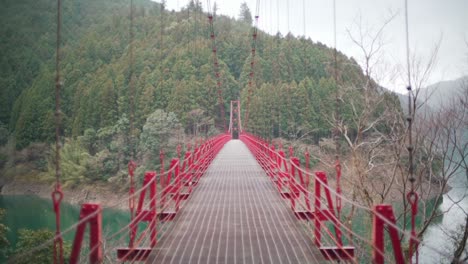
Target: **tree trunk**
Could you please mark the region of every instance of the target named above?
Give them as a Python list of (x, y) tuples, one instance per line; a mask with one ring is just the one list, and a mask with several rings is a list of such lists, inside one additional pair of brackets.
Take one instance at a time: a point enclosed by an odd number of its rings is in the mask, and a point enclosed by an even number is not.
[(468, 237), (468, 217), (466, 217), (466, 222), (464, 226), (464, 230), (463, 235), (457, 246), (457, 247), (454, 253), (454, 257), (451, 263), (453, 264), (457, 264), (462, 263), (462, 260), (461, 260), (464, 250), (465, 250)]

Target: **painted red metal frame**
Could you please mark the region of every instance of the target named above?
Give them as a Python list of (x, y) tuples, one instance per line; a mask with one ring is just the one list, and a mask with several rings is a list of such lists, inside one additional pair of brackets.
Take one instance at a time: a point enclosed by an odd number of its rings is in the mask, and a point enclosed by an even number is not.
[(63, 191), (61, 189), (61, 184), (57, 183), (54, 190), (51, 194), (56, 221), (55, 220), (56, 226), (56, 230), (54, 239), (53, 252), (53, 260), (54, 264), (61, 264), (64, 262), (63, 249), (63, 238), (61, 234), (61, 220), (60, 205), (64, 195), (63, 196)]
[(86, 203), (82, 204), (80, 213), (79, 222), (76, 232), (73, 244), (69, 264), (78, 264), (87, 223), (90, 227), (90, 244), (89, 263), (94, 264), (102, 263), (103, 259), (102, 238), (102, 210), (100, 204)]
[[(158, 213), (160, 221), (172, 221), (175, 217), (180, 207), (181, 180), (179, 176), (180, 172), (179, 159), (173, 158), (170, 163), (170, 168), (165, 177), (161, 174), (161, 181), (165, 181), (161, 185), (163, 189), (162, 191), (161, 206), (162, 210)], [(171, 201), (173, 201), (173, 208), (171, 209), (168, 208)], [(174, 178), (174, 181), (171, 179)]]
[[(289, 147), (290, 160), (287, 162), (281, 145), (278, 151), (263, 140), (249, 134), (243, 132), (241, 139), (248, 147), (266, 173), (273, 181), (276, 185), (281, 196), (286, 199), (290, 199), (291, 207), (297, 218), (303, 220), (314, 221), (314, 242), (319, 248), (324, 257), (329, 260), (354, 259), (355, 248), (351, 246), (343, 246), (342, 237), (339, 220), (336, 215), (333, 201), (328, 184), (326, 173), (320, 171), (315, 173), (315, 191), (313, 197), (314, 201), (314, 209), (311, 208), (311, 200), (309, 188), (310, 181), (309, 174), (305, 175), (300, 167), (300, 161), (294, 154), (292, 147)], [(334, 227), (335, 238), (331, 239), (337, 244), (334, 246), (323, 246), (321, 241), (322, 231), (322, 227), (327, 228), (324, 221), (330, 221)], [(310, 154), (306, 153), (306, 171), (309, 171), (309, 166)], [(296, 206), (299, 199), (304, 199), (304, 203), (301, 203), (304, 208), (300, 209)], [(322, 208), (322, 198), (326, 200), (327, 207)], [(326, 233), (332, 236), (330, 231), (326, 229)], [(323, 188), (323, 194), (326, 197), (322, 197), (322, 187)]]
[(259, 17), (257, 14), (255, 17), (255, 22), (253, 28), (252, 38), (251, 49), (251, 56), (250, 69), (248, 85), (248, 95), (247, 99), (246, 110), (244, 116), (244, 122), (246, 128), (248, 126), (249, 116), (250, 103), (253, 92), (254, 84), (255, 66), (254, 68), (255, 62), (256, 51), (257, 45), (257, 39), (258, 21)]
[[(160, 199), (161, 210), (157, 213), (157, 189), (156, 172), (146, 172), (134, 218), (130, 223), (130, 240), (129, 247), (117, 249), (117, 255), (119, 260), (124, 261), (145, 261), (157, 243), (157, 226), (158, 220), (163, 221), (170, 221), (174, 219), (180, 209), (180, 204), (183, 199), (188, 199), (193, 187), (208, 168), (208, 167), (219, 151), (230, 138), (228, 134), (224, 134), (205, 141), (200, 141), (199, 145), (195, 144), (193, 152), (190, 151), (191, 147), (187, 148), (184, 158), (182, 162), (177, 158), (171, 160), (168, 172), (164, 168), (164, 151), (160, 152), (161, 171), (160, 178), (160, 183), (162, 189)], [(138, 226), (142, 222), (149, 222), (150, 238), (150, 245), (147, 247), (136, 247), (135, 242)], [(148, 189), (149, 191), (149, 209), (143, 209)], [(180, 154), (181, 148), (177, 147), (178, 157)]]
[(373, 264), (382, 264), (385, 262), (384, 253), (385, 255), (384, 233), (384, 229), (386, 226), (391, 240), (395, 259), (395, 263), (400, 264), (405, 264), (404, 259), (401, 247), (401, 244), (396, 226), (396, 220), (394, 215), (392, 205), (383, 204), (381, 205), (376, 205), (373, 209), (373, 225), (372, 234), (373, 254)]
[(227, 132), (226, 125), (225, 115), (224, 102), (222, 94), (222, 87), (221, 78), (217, 53), (216, 40), (214, 29), (213, 20), (213, 15), (209, 13), (208, 17), (209, 21), (210, 35), (212, 47), (213, 59), (213, 68), (215, 75), (217, 86), (218, 103), (221, 117), (221, 121), (223, 122), (223, 126), (224, 132)]
[[(328, 185), (328, 181), (325, 172), (319, 171), (315, 173), (315, 199), (314, 210), (315, 232), (315, 243), (317, 246), (321, 246), (321, 233), (320, 231), (322, 226), (320, 222), (327, 221), (331, 221), (335, 230), (336, 239), (338, 246), (342, 246), (342, 242), (341, 231), (339, 227), (334, 208), (332, 199)], [(321, 188), (323, 187), (325, 195), (328, 205), (328, 209), (322, 209), (321, 194)]]
[[(156, 172), (146, 172), (135, 215), (131, 221), (130, 225), (130, 240), (128, 248), (121, 248), (117, 250), (117, 255), (120, 260), (143, 261), (147, 258), (157, 243), (157, 222), (158, 218), (157, 209), (157, 191)], [(173, 159), (169, 170), (166, 177), (161, 177), (161, 185), (164, 192), (170, 192), (175, 200), (175, 208), (176, 212), (180, 209), (181, 195), (180, 191), (188, 182), (189, 194), (192, 192), (192, 182), (198, 182), (199, 178), (203, 175), (214, 158), (224, 145), (231, 137), (227, 134), (223, 134), (203, 142), (201, 141), (199, 147), (195, 146), (193, 154), (187, 151), (182, 165), (180, 165), (179, 159)], [(102, 210), (100, 204), (86, 203), (81, 206), (79, 221), (73, 244), (69, 264), (78, 264), (86, 227), (89, 223), (90, 229), (90, 244), (89, 263), (93, 264), (102, 263), (103, 259), (102, 238)], [(139, 222), (149, 222), (150, 234), (150, 247), (145, 248), (141, 247), (135, 248), (135, 239)], [(54, 209), (57, 213), (57, 217), (60, 218), (59, 208), (59, 204), (64, 194), (59, 190), (51, 194), (54, 201)], [(161, 175), (165, 175), (164, 170), (164, 152), (160, 151), (161, 167)], [(144, 210), (143, 207), (146, 195), (149, 189), (149, 209)], [(136, 165), (132, 162), (129, 166), (129, 173), (133, 180), (133, 175)], [(133, 197), (129, 197), (129, 205), (131, 213), (133, 216), (134, 202)], [(57, 240), (61, 240), (61, 236), (58, 234), (54, 240), (54, 247)], [(130, 190), (130, 196), (134, 195), (134, 191), (132, 187)], [(54, 255), (56, 260), (58, 255), (55, 248)], [(165, 219), (163, 211), (159, 217)], [(163, 204), (164, 195), (162, 195), (161, 204)], [(170, 181), (173, 175), (175, 181)], [(61, 221), (57, 221), (58, 225)]]
[[(146, 172), (143, 183), (143, 189), (141, 190), (135, 216), (130, 225), (130, 236), (129, 247), (125, 248), (117, 248), (117, 256), (120, 261), (144, 261), (148, 257), (151, 250), (134, 244), (137, 233), (138, 225), (142, 222), (149, 222), (150, 238), (151, 249), (156, 246), (157, 238), (157, 224), (156, 220), (157, 214), (156, 200), (157, 202), (156, 177), (156, 172)], [(148, 189), (149, 191), (149, 209), (144, 210), (143, 207)]]
[(191, 193), (192, 193), (194, 181), (193, 183), (193, 162), (192, 153), (188, 150), (185, 154), (183, 162), (182, 161), (181, 173), (180, 177), (182, 178), (182, 189), (180, 195), (182, 200), (187, 200)]

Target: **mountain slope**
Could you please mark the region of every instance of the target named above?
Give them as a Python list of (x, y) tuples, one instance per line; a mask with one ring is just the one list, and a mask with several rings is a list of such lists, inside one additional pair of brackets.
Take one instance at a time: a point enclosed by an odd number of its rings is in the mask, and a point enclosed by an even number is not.
[[(136, 129), (141, 130), (148, 115), (158, 108), (175, 112), (185, 128), (189, 133), (193, 122), (188, 114), (192, 110), (201, 109), (205, 116), (219, 123), (215, 80), (213, 72), (208, 23), (206, 16), (197, 6), (189, 6), (180, 12), (165, 12), (162, 17), (159, 4), (149, 1), (139, 1), (135, 9), (134, 73), (136, 106)], [(97, 0), (91, 3), (76, 1), (64, 7), (64, 26), (62, 72), (64, 83), (63, 92), (64, 136), (81, 136), (86, 129), (98, 130), (115, 125), (120, 118), (129, 115), (130, 82), (128, 1)], [(16, 80), (14, 76), (21, 75), (22, 71), (4, 73), (9, 80), (14, 80), (15, 85), (6, 85), (1, 100), (10, 102), (1, 109), (12, 109), (9, 113), (2, 116), (3, 123), (10, 118), (10, 128), (14, 131), (18, 148), (23, 148), (31, 143), (51, 140), (53, 132), (53, 52), (54, 30), (53, 12), (49, 12), (40, 24), (45, 31), (37, 36), (48, 43), (26, 41), (23, 48), (13, 52), (31, 51), (44, 47), (49, 51), (39, 59), (37, 69), (31, 70), (31, 77)], [(312, 96), (319, 83), (331, 78), (329, 64), (332, 58), (332, 50), (319, 43), (292, 37), (270, 36), (259, 32), (255, 81), (256, 88), (268, 83), (285, 89), (305, 81), (311, 84), (307, 95)], [(250, 69), (250, 25), (222, 16), (217, 16), (215, 23), (220, 62), (220, 69), (224, 100), (227, 108), (229, 101), (241, 97), (246, 101), (248, 77)], [(356, 67), (347, 66), (348, 81), (359, 82), (364, 78)], [(31, 1), (38, 5), (44, 5), (53, 10), (53, 0)], [(17, 63), (24, 67), (32, 67), (27, 60), (19, 59)], [(298, 109), (307, 108), (306, 104), (321, 98), (310, 98), (308, 102), (303, 101)], [(13, 15), (4, 14), (4, 21), (14, 21)], [(356, 64), (339, 53), (339, 60)], [(3, 40), (10, 45), (10, 50), (14, 50), (13, 39)], [(283, 120), (281, 126), (288, 128), (287, 120)], [(9, 3), (9, 11), (15, 7), (14, 3)], [(27, 16), (34, 10), (19, 14)], [(327, 93), (315, 94), (315, 96), (327, 96)]]
[(445, 105), (450, 104), (453, 99), (460, 96), (460, 92), (468, 86), (468, 76), (464, 76), (455, 80), (438, 82), (429, 86), (419, 90), (419, 100), (427, 102), (428, 106), (434, 109), (439, 109)]

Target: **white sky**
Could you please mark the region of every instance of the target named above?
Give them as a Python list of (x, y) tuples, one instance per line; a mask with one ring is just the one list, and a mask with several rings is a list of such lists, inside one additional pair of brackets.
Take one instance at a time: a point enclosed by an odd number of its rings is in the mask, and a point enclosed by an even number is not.
[[(427, 82), (429, 84), (443, 80), (451, 80), (468, 74), (468, 0), (408, 0), (409, 12), (410, 49), (413, 55), (426, 62), (437, 42), (441, 39), (436, 65)], [(358, 27), (356, 22), (360, 20), (364, 31), (368, 31), (374, 34), (392, 14), (396, 14), (395, 18), (388, 24), (383, 33), (383, 41), (384, 45), (379, 56), (379, 62), (375, 68), (373, 77), (386, 87), (403, 93), (406, 82), (406, 61), (404, 11), (404, 0), (336, 0), (337, 28), (337, 49), (354, 58), (363, 66), (362, 52), (350, 39), (347, 32), (349, 28), (354, 35), (358, 33)], [(275, 34), (278, 30), (284, 35), (290, 31), (296, 36), (305, 34), (314, 41), (319, 41), (329, 46), (333, 47), (333, 0), (260, 0), (259, 15), (259, 29)], [(218, 13), (237, 18), (239, 13), (239, 7), (244, 0), (217, 0)], [(187, 4), (190, 0), (167, 0), (167, 10), (178, 10)], [(254, 17), (257, 0), (245, 0)], [(207, 1), (200, 1), (206, 12)], [(216, 0), (210, 0), (212, 5)]]

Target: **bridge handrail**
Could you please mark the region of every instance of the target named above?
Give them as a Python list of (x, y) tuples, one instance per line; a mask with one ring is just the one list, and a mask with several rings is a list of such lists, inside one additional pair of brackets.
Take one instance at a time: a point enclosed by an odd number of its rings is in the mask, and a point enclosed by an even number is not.
[[(313, 176), (318, 183), (332, 193), (335, 197), (339, 197), (349, 204), (366, 211), (372, 215), (391, 229), (414, 239), (418, 244), (421, 240), (413, 236), (410, 231), (404, 230), (397, 225), (393, 218), (393, 213), (384, 212), (382, 208), (387, 208), (387, 205), (378, 205), (372, 209), (357, 203), (337, 192), (321, 179), (317, 177), (315, 173), (303, 168), (294, 162), (295, 157), (291, 157), (287, 160), (281, 153), (281, 151), (274, 151), (274, 146), (272, 147), (265, 141), (247, 133), (243, 133), (242, 136), (252, 142), (258, 150), (252, 150), (257, 159), (260, 158), (254, 153), (259, 151), (260, 149), (264, 154), (262, 158), (267, 160), (271, 163), (275, 164), (277, 171), (270, 167), (263, 167), (267, 174), (288, 174), (291, 185), (290, 184), (291, 191), (296, 189), (305, 195), (313, 195), (313, 193), (300, 183), (296, 179), (295, 175), (291, 175), (291, 171), (294, 170), (308, 176)], [(347, 232), (351, 232), (357, 237), (368, 243), (367, 240), (355, 233), (340, 221), (338, 219), (334, 214), (330, 214), (331, 217), (338, 222), (337, 224), (346, 229)], [(374, 242), (373, 244), (369, 244), (374, 248), (374, 256), (376, 252), (382, 256), (384, 256), (383, 251), (384, 250), (383, 246), (376, 246)], [(397, 248), (400, 247), (399, 241), (392, 241), (395, 251), (395, 258), (398, 263), (400, 263)], [(302, 200), (298, 200), (304, 208), (307, 208), (307, 204), (304, 204)], [(444, 253), (435, 248), (430, 248), (440, 253)], [(276, 157), (276, 160), (271, 157)]]
[[(204, 165), (196, 169), (195, 173), (204, 173), (208, 167), (206, 163), (210, 163), (215, 156), (213, 152), (207, 151), (214, 147), (219, 146), (214, 150), (219, 151), (221, 143), (225, 143), (230, 136), (226, 134), (221, 134), (207, 140), (198, 147), (198, 151), (194, 150), (190, 155), (186, 156), (182, 162), (176, 158), (168, 170), (160, 174), (160, 176), (166, 176), (173, 173), (185, 163), (187, 164), (192, 157), (193, 159), (193, 164), (200, 162)], [(77, 223), (73, 225), (61, 233), (62, 236), (74, 229), (81, 224), (91, 219), (102, 212), (101, 208), (83, 218)], [(136, 197), (151, 186), (151, 184), (155, 184), (156, 177), (154, 177), (140, 188), (133, 193), (132, 196)], [(112, 235), (111, 237), (120, 234), (131, 226), (138, 223), (138, 219), (134, 219), (128, 224)], [(173, 187), (174, 181), (170, 181), (161, 191), (168, 193), (168, 190)], [(186, 166), (184, 171), (178, 175), (179, 177), (189, 170), (193, 170), (194, 166)], [(108, 207), (111, 208), (116, 207), (126, 200), (123, 199)], [(140, 237), (139, 242), (142, 239), (150, 226), (149, 225)], [(91, 254), (100, 245), (97, 245), (92, 248), (89, 254)], [(52, 243), (53, 239), (49, 240), (44, 243)], [(144, 216), (138, 217), (140, 219), (148, 215)], [(152, 198), (149, 203), (154, 201)], [(159, 198), (166, 197), (164, 195)], [(157, 199), (157, 194), (154, 199)], [(35, 251), (34, 250), (29, 252), (31, 253)]]
[[(180, 203), (180, 192), (182, 188), (182, 181), (186, 174), (197, 174), (198, 179), (206, 170), (216, 154), (224, 144), (230, 136), (226, 134), (222, 134), (207, 140), (198, 147), (194, 148), (193, 152), (187, 150), (184, 159), (181, 163), (180, 159), (172, 159), (170, 169), (165, 174), (169, 176), (174, 172), (174, 177), (171, 182), (166, 182), (167, 186), (161, 191), (160, 204), (164, 205), (160, 208), (160, 212), (164, 212), (171, 204), (164, 201), (167, 196), (175, 194), (176, 204), (175, 213), (177, 213)], [(137, 244), (132, 246), (124, 253), (126, 254), (119, 256), (124, 260), (130, 257), (134, 260), (137, 259), (142, 259), (147, 256), (140, 256), (147, 253), (147, 251), (137, 251), (141, 241), (148, 231), (150, 225), (142, 232)], [(139, 221), (135, 221), (121, 229), (123, 230), (132, 225), (138, 224), (144, 216), (138, 218)], [(157, 229), (159, 230), (169, 222), (165, 222)], [(159, 196), (155, 195), (155, 197), (149, 201), (150, 203)], [(147, 187), (151, 183), (147, 183), (143, 188)], [(152, 221), (157, 221), (155, 217)]]
[[(252, 146), (249, 147), (256, 158), (271, 178), (275, 174), (282, 174), (287, 177), (289, 184), (289, 195), (291, 202), (291, 207), (294, 212), (297, 196), (295, 194), (298, 187), (305, 189), (294, 177), (295, 171), (291, 165), (291, 162), (286, 162), (284, 155), (281, 151), (277, 152), (272, 150), (266, 143), (256, 139), (250, 135), (243, 135), (241, 139), (245, 138), (256, 145), (256, 149), (253, 149)], [(332, 221), (334, 224), (336, 238), (332, 234), (328, 227), (321, 221), (316, 221), (315, 226), (319, 230), (323, 228), (325, 232), (336, 246), (339, 248), (341, 253), (336, 253), (336, 249), (333, 253), (326, 251), (322, 252), (329, 259), (335, 259), (340, 258), (340, 254), (345, 256), (349, 260), (354, 260), (353, 253), (348, 252), (342, 244), (341, 233), (338, 226), (342, 223), (335, 217), (334, 212), (326, 215), (333, 217)], [(271, 167), (263, 165), (263, 159), (268, 159), (270, 163), (275, 164), (278, 171), (272, 171)], [(312, 213), (311, 207), (303, 204), (301, 200), (300, 201), (301, 205)], [(321, 246), (320, 237), (314, 241), (319, 246)], [(322, 214), (320, 209), (316, 208), (316, 212)], [(321, 236), (315, 230), (316, 238)], [(314, 196), (316, 201), (319, 197)], [(276, 156), (276, 160), (271, 158)], [(277, 181), (281, 181), (281, 179), (277, 179)], [(260, 153), (257, 152), (260, 148)], [(250, 145), (246, 142), (248, 147)], [(329, 210), (334, 208), (332, 206)], [(261, 156), (258, 154), (264, 154)]]
[[(198, 160), (202, 159), (211, 154), (213, 154), (208, 151), (202, 151), (208, 149), (212, 146), (214, 146), (222, 140), (225, 140), (227, 136), (225, 135), (220, 135), (217, 141), (217, 137), (210, 139), (206, 141), (197, 148), (194, 149), (195, 153), (190, 157), (194, 157), (198, 152), (202, 152), (203, 154), (202, 156), (198, 155), (197, 161)], [(111, 239), (124, 231), (132, 225), (136, 224), (140, 221), (133, 221), (128, 224), (112, 235), (110, 238)], [(141, 239), (144, 235), (144, 233), (147, 233), (151, 225), (148, 225), (138, 240), (136, 244), (134, 244), (134, 248), (137, 248), (141, 243)], [(175, 170), (180, 163), (178, 162), (174, 162), (170, 169), (163, 174), (170, 173), (171, 170)], [(148, 186), (155, 181), (153, 180), (138, 190), (140, 191), (148, 187)], [(159, 196), (160, 199), (163, 199), (172, 193), (166, 192), (161, 196)], [(160, 212), (166, 209), (170, 205), (168, 202), (167, 205), (161, 208), (160, 207)], [(162, 229), (168, 222), (165, 222), (159, 226), (158, 230)], [(156, 196), (146, 203), (150, 203), (158, 198), (157, 194)], [(161, 191), (166, 191), (173, 186), (169, 185)], [(147, 212), (140, 217), (140, 219), (146, 217), (149, 213)], [(199, 173), (199, 171), (206, 168), (198, 168), (194, 173)], [(132, 254), (132, 250), (128, 250), (128, 254)], [(138, 258), (138, 254), (131, 256)], [(187, 169), (188, 170), (192, 169), (189, 166)], [(179, 173), (179, 175), (183, 176), (183, 173)], [(187, 158), (183, 160), (187, 161)]]

